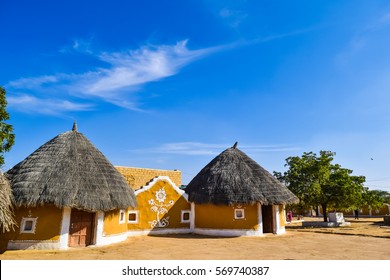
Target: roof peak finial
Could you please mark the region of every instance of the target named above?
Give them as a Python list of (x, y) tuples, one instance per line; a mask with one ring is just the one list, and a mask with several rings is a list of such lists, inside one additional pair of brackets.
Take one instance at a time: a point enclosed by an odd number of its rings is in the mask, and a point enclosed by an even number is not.
[(76, 121), (75, 120), (72, 128), (72, 132), (73, 131), (77, 132), (78, 130)]
[(233, 149), (237, 149), (236, 148), (238, 144), (238, 142), (234, 142), (236, 143), (232, 146)]

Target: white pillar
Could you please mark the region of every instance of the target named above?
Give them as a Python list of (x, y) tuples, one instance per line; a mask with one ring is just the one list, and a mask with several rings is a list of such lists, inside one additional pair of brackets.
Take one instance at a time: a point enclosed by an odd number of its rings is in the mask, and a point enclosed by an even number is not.
[(71, 208), (69, 207), (64, 207), (63, 209), (61, 226), (60, 239), (60, 249), (66, 249), (68, 248), (69, 232), (70, 224), (71, 212)]
[(280, 228), (280, 224), (279, 209), (279, 205), (273, 205), (274, 219), (274, 226), (275, 224), (274, 232), (275, 234), (279, 234)]
[(195, 206), (194, 202), (191, 202), (191, 207), (190, 222), (190, 231), (193, 232), (194, 232), (195, 228)]
[(104, 212), (102, 211), (98, 211), (96, 214), (96, 220), (97, 218), (96, 227), (96, 241), (95, 245), (104, 245), (103, 239), (103, 235), (104, 217)]
[(258, 230), (260, 235), (264, 234), (263, 233), (263, 226), (262, 211), (260, 202), (257, 202), (257, 208), (258, 224), (258, 228), (259, 226)]

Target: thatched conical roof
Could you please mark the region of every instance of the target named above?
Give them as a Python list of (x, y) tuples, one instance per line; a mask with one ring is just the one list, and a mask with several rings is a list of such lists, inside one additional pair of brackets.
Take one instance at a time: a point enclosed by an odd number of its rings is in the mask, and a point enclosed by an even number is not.
[(52, 204), (61, 208), (66, 206), (89, 211), (107, 211), (115, 209), (123, 209), (136, 206), (136, 200), (134, 192), (126, 182), (124, 178), (105, 157), (83, 134), (78, 132), (75, 124), (72, 130), (61, 134), (44, 144), (24, 160), (15, 166), (7, 172), (11, 185), (16, 207), (23, 206), (32, 207), (47, 204)]
[(236, 147), (237, 143), (232, 147), (227, 149), (217, 156), (198, 173), (187, 186), (185, 190), (189, 197), (189, 201), (201, 204), (207, 203), (231, 205), (234, 204), (253, 204), (257, 202), (267, 205), (294, 203), (298, 201), (297, 197), (266, 170), (244, 153)]
[(15, 222), (13, 217), (12, 208), (12, 193), (9, 182), (2, 172), (0, 170), (0, 228), (2, 232), (9, 231), (15, 224)]

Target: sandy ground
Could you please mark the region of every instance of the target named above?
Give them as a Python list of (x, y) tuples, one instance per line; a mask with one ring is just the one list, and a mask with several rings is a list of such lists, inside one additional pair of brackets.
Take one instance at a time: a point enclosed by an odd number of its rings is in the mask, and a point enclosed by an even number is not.
[[(90, 247), (63, 251), (55, 250), (44, 250), (7, 251), (0, 255), (1, 260), (37, 259), (44, 260), (58, 259), (63, 260), (76, 260), (80, 259), (89, 260), (128, 260), (132, 259), (145, 260), (167, 260), (171, 259), (184, 260), (194, 259), (199, 260), (212, 259), (216, 260), (239, 259), (247, 259), (254, 260), (258, 259), (281, 260), (289, 259), (308, 260), (390, 260), (390, 227), (382, 227), (383, 218), (372, 218), (356, 221), (346, 219), (352, 223), (351, 227), (342, 228), (310, 229), (301, 227), (301, 223), (297, 222), (291, 224), (286, 227), (287, 233), (281, 236), (269, 235), (262, 237), (246, 237), (220, 238), (190, 234), (165, 236), (146, 236), (130, 237), (125, 241), (117, 244), (100, 247)], [(305, 220), (312, 220), (315, 218), (305, 218)]]

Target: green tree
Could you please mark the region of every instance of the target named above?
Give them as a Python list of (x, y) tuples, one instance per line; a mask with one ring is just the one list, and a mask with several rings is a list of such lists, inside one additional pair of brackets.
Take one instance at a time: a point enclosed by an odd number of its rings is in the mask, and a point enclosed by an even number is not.
[(329, 208), (341, 210), (354, 207), (361, 202), (363, 189), (363, 184), (365, 181), (365, 176), (352, 176), (352, 170), (344, 168), (337, 164), (333, 164), (335, 153), (330, 151), (321, 151), (319, 156), (312, 152), (304, 153), (301, 157), (297, 156), (287, 158), (285, 166), (289, 169), (282, 174), (279, 172), (274, 172), (274, 175), (286, 185), (300, 200), (301, 205), (307, 208), (321, 206), (324, 217), (324, 221), (327, 221), (327, 212)]
[[(0, 86), (0, 168), (4, 163), (4, 153), (10, 150), (14, 142), (15, 137), (13, 133), (13, 126), (4, 122), (9, 119), (9, 115), (6, 109), (7, 104), (6, 99), (6, 91)], [(12, 212), (12, 192), (8, 181), (0, 171), (0, 228), (4, 231), (8, 231), (12, 228), (15, 223)]]
[(0, 166), (4, 166), (4, 153), (9, 151), (13, 145), (14, 144), (15, 136), (13, 132), (13, 128), (12, 125), (6, 123), (5, 121), (9, 120), (9, 115), (7, 111), (6, 110), (7, 103), (6, 98), (6, 93), (5, 89), (0, 86)]
[(388, 193), (384, 191), (372, 190), (367, 189), (369, 188), (364, 188), (362, 195), (362, 199), (360, 204), (360, 208), (364, 206), (368, 206), (370, 209), (377, 208), (381, 208), (384, 204), (386, 202), (386, 198), (388, 194)]

